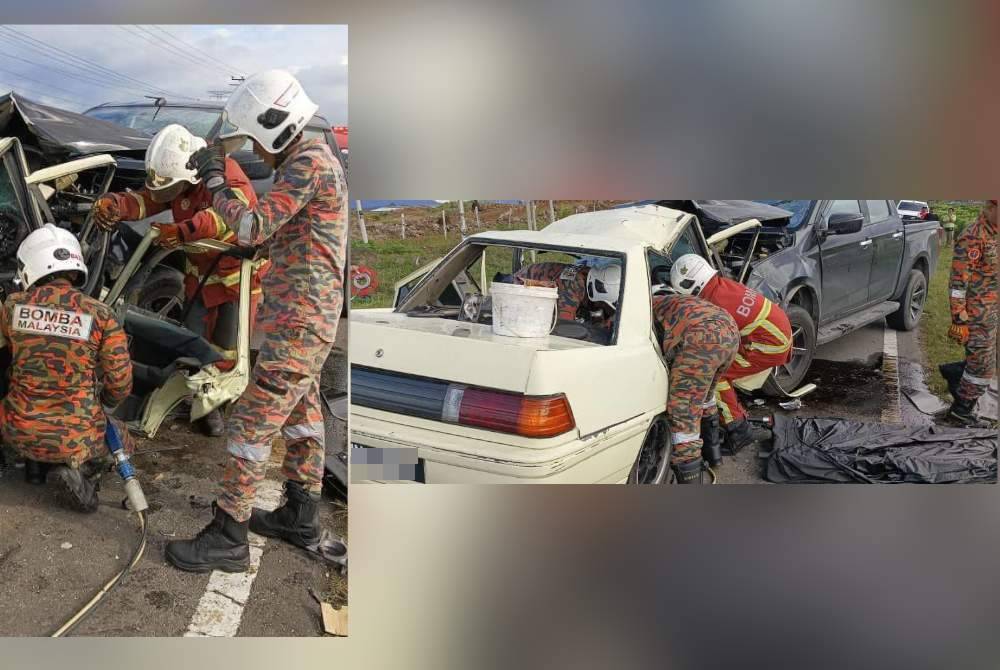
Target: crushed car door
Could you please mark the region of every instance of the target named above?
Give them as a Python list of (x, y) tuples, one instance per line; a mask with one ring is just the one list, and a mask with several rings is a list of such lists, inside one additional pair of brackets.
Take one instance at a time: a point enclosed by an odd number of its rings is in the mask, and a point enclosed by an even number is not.
[(0, 173), (0, 284), (6, 293), (12, 291), (16, 268), (16, 251), (21, 242), (28, 233), (41, 226), (41, 215), (36, 202), (30, 195), (27, 183), (27, 164), (19, 141), (15, 138), (1, 138), (0, 143), (0, 162), (2, 166)]

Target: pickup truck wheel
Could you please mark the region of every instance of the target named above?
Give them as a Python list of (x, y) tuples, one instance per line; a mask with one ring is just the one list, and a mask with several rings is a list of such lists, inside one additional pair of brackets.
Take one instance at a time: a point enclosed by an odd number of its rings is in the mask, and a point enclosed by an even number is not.
[(773, 397), (782, 397), (799, 386), (805, 378), (814, 356), (816, 347), (816, 330), (814, 322), (808, 311), (799, 305), (790, 305), (784, 309), (790, 321), (792, 333), (792, 356), (788, 363), (775, 369), (763, 386), (763, 390), (766, 395)]
[(918, 324), (923, 312), (927, 296), (927, 280), (922, 271), (915, 269), (910, 271), (906, 286), (901, 301), (900, 309), (886, 317), (888, 325), (896, 330), (909, 331), (914, 329)]
[[(650, 427), (628, 478), (628, 484), (654, 484), (660, 469), (668, 467), (671, 454), (670, 434), (669, 427), (665, 416), (658, 416), (653, 422)], [(661, 483), (667, 483), (671, 479), (671, 474), (668, 470)]]
[(139, 292), (136, 305), (141, 308), (156, 313), (178, 322), (183, 314), (184, 306), (184, 274), (170, 267), (159, 267), (153, 271)]

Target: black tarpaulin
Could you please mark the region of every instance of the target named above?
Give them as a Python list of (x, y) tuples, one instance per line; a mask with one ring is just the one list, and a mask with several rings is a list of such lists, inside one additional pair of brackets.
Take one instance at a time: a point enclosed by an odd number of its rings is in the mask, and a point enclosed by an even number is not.
[(997, 481), (997, 430), (936, 426), (912, 426), (869, 423), (840, 419), (776, 416), (773, 448), (765, 464), (765, 479), (777, 483), (993, 483)]
[(149, 144), (150, 138), (137, 131), (115, 124), (76, 113), (33, 102), (14, 92), (0, 96), (0, 136), (18, 136), (23, 141), (29, 139), (22, 136), (25, 131), (35, 139), (35, 143), (45, 155), (59, 159), (98, 153), (135, 152), (141, 157)]

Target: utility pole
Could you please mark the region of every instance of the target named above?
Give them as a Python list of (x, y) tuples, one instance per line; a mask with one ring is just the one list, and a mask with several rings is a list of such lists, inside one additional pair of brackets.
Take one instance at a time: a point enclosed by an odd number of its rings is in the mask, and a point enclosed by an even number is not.
[(406, 233), (406, 229), (405, 212), (401, 212), (401, 239), (405, 239)]
[(363, 214), (362, 204), (360, 200), (357, 200), (356, 203), (358, 215), (358, 221), (363, 244), (368, 244), (368, 238), (367, 234), (366, 225)]
[(476, 228), (477, 230), (481, 229), (480, 212), (478, 204), (478, 201), (476, 201), (476, 206), (475, 204), (474, 209), (476, 224)]
[(550, 220), (550, 224), (555, 222), (555, 215), (554, 204), (553, 200), (549, 200), (548, 203), (549, 214)]
[(442, 208), (441, 214), (442, 218), (442, 227), (444, 236), (447, 237), (448, 232), (447, 231), (447, 225), (446, 214), (445, 209)]
[(458, 202), (458, 207), (460, 219), (460, 231), (463, 237), (466, 235), (467, 231), (466, 218), (465, 219), (464, 201), (460, 199)]

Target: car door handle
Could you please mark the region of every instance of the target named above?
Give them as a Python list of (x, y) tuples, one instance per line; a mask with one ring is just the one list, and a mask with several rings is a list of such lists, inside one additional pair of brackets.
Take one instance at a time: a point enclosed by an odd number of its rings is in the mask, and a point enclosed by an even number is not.
[(903, 232), (901, 231), (899, 232), (897, 232), (892, 235), (892, 238), (895, 239), (899, 238), (903, 236)]
[(864, 247), (869, 246), (874, 242), (870, 239), (860, 242), (860, 246)]

